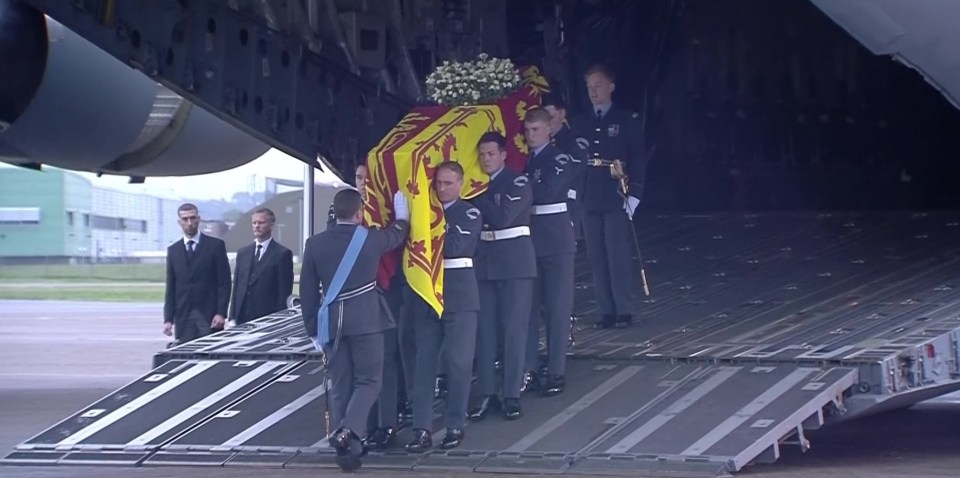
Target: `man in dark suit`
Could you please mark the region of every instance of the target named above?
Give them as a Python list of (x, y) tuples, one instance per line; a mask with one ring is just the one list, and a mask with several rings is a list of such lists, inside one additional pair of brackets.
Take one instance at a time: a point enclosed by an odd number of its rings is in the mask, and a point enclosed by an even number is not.
[(239, 249), (236, 259), (235, 273), (229, 320), (233, 325), (240, 324), (286, 309), (286, 301), (292, 292), (293, 282), (293, 265), (292, 252), (272, 237), (272, 230), (276, 220), (274, 212), (267, 208), (257, 208), (252, 215), (252, 224), (255, 242)]
[(477, 335), (477, 386), (481, 401), (469, 411), (469, 418), (475, 421), (482, 420), (497, 402), (496, 395), (495, 364), (499, 344), (502, 339), (503, 355), (502, 410), (509, 421), (521, 417), (520, 397), (523, 379), (526, 342), (529, 326), (534, 280), (536, 276), (536, 261), (533, 244), (530, 237), (530, 217), (533, 197), (527, 176), (505, 168), (506, 154), (506, 140), (499, 132), (488, 132), (481, 137), (478, 144), (479, 157), (482, 169), (491, 177), (486, 191), (472, 201), (484, 218), (475, 267), (481, 303)]
[[(567, 193), (573, 187), (583, 165), (580, 157), (561, 151), (551, 140), (550, 131), (551, 115), (546, 109), (534, 108), (527, 112), (524, 123), (525, 137), (531, 156), (525, 168), (533, 189), (533, 205), (531, 221), (531, 231), (537, 262), (537, 278), (534, 291), (526, 356), (525, 390), (540, 390), (543, 395), (550, 396), (563, 392), (567, 348), (569, 335), (569, 322), (573, 307), (574, 279), (574, 265), (576, 246), (573, 224), (568, 210)], [(546, 325), (548, 358), (546, 370), (538, 374), (538, 342), (541, 317)]]
[[(592, 107), (591, 113), (575, 122), (583, 135), (589, 142), (591, 156), (588, 160), (582, 201), (584, 208), (583, 226), (586, 246), (593, 272), (595, 293), (602, 316), (595, 328), (627, 327), (632, 323), (632, 295), (633, 283), (631, 235), (632, 218), (642, 196), (645, 180), (646, 163), (642, 126), (637, 113), (632, 113), (612, 103), (612, 94), (615, 88), (615, 78), (609, 69), (598, 65), (587, 70), (585, 78)], [(619, 161), (623, 166), (629, 190), (625, 197), (620, 189), (620, 182), (611, 166), (614, 161)]]
[(186, 202), (178, 208), (179, 224), (183, 232), (183, 238), (170, 245), (167, 250), (166, 265), (166, 284), (164, 308), (164, 335), (175, 335), (177, 343), (185, 343), (223, 328), (226, 319), (231, 287), (230, 269), (224, 242), (219, 239), (199, 233), (200, 217), (196, 206)]
[(407, 451), (421, 453), (432, 448), (432, 436), (434, 381), (440, 356), (448, 377), (448, 390), (443, 417), (446, 433), (441, 443), (441, 449), (451, 449), (460, 445), (464, 436), (463, 428), (467, 410), (476, 340), (477, 316), (480, 306), (477, 283), (473, 265), (473, 257), (479, 238), (482, 223), (480, 211), (469, 203), (460, 199), (464, 173), (462, 167), (457, 162), (444, 162), (437, 166), (434, 179), (434, 189), (444, 209), (446, 232), (443, 245), (444, 269), (443, 291), (444, 305), (442, 318), (424, 301), (418, 298), (409, 304), (415, 332), (417, 350), (413, 404), (414, 412), (413, 417), (414, 439), (406, 445)]
[(383, 229), (370, 229), (344, 282), (329, 308), (329, 323), (325, 334), (320, 334), (318, 317), (324, 299), (320, 291), (332, 292), (332, 282), (356, 230), (363, 227), (362, 199), (360, 193), (352, 189), (338, 192), (334, 199), (334, 207), (337, 223), (333, 228), (310, 238), (306, 243), (300, 281), (300, 294), (306, 331), (325, 352), (332, 383), (331, 395), (333, 419), (339, 426), (329, 441), (337, 451), (337, 462), (346, 472), (358, 469), (363, 446), (356, 432), (366, 429), (368, 416), (381, 388), (384, 363), (384, 331), (395, 327), (390, 315), (382, 313), (382, 298), (376, 291), (376, 275), (381, 255), (404, 244), (409, 231), (409, 207), (405, 196), (399, 191), (394, 197), (395, 221)]

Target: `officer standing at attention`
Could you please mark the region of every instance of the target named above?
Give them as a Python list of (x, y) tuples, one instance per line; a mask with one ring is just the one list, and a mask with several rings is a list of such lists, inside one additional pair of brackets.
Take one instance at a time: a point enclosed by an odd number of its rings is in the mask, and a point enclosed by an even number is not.
[[(634, 282), (632, 273), (631, 220), (642, 196), (645, 177), (645, 160), (643, 146), (643, 134), (638, 114), (629, 112), (613, 104), (611, 99), (615, 86), (615, 78), (608, 68), (597, 65), (587, 70), (585, 77), (589, 97), (592, 104), (592, 113), (576, 122), (589, 143), (591, 155), (587, 162), (583, 195), (584, 216), (583, 225), (586, 246), (592, 268), (596, 296), (602, 315), (602, 319), (595, 324), (595, 328), (627, 327), (632, 323), (632, 290)], [(615, 176), (614, 162), (621, 164), (630, 190), (625, 198), (620, 189), (620, 179)]]
[(534, 280), (536, 276), (536, 260), (529, 225), (533, 197), (528, 178), (524, 175), (505, 168), (507, 154), (505, 138), (499, 132), (487, 132), (478, 141), (479, 157), (482, 169), (491, 177), (486, 191), (471, 202), (482, 213), (483, 225), (477, 252), (476, 271), (481, 302), (476, 358), (477, 388), (481, 398), (480, 403), (470, 409), (469, 418), (475, 421), (483, 420), (492, 406), (496, 406), (495, 362), (497, 358), (499, 338), (503, 341), (503, 359), (502, 409), (507, 419), (512, 420), (521, 417), (520, 397), (523, 380), (526, 338), (528, 332)]
[[(556, 395), (563, 392), (566, 357), (569, 335), (569, 323), (573, 307), (574, 279), (574, 264), (576, 249), (574, 231), (566, 201), (568, 192), (573, 186), (582, 166), (581, 160), (562, 151), (551, 141), (550, 132), (551, 114), (544, 109), (536, 108), (527, 111), (524, 122), (524, 132), (530, 155), (526, 171), (532, 185), (533, 199), (531, 231), (536, 257), (537, 269), (526, 355), (526, 373), (523, 381), (527, 390), (539, 389), (544, 396)], [(541, 316), (546, 325), (548, 358), (546, 372), (541, 378), (537, 373), (539, 325)]]
[(337, 463), (346, 472), (359, 468), (363, 446), (356, 432), (365, 429), (369, 413), (380, 392), (384, 365), (384, 331), (396, 327), (389, 314), (382, 313), (382, 300), (376, 289), (376, 274), (381, 255), (402, 245), (408, 236), (410, 214), (407, 200), (400, 191), (394, 197), (395, 221), (383, 229), (366, 229), (363, 225), (362, 199), (359, 192), (351, 189), (338, 192), (334, 199), (334, 211), (338, 222), (333, 228), (310, 238), (306, 242), (299, 289), (306, 332), (325, 353), (331, 378), (332, 415), (339, 428), (330, 436), (330, 445), (337, 450)]
[(438, 361), (442, 349), (444, 369), (448, 376), (448, 390), (443, 417), (446, 433), (440, 445), (441, 449), (451, 449), (460, 445), (463, 439), (476, 341), (477, 317), (480, 306), (476, 277), (473, 267), (473, 257), (479, 238), (482, 224), (480, 211), (469, 203), (460, 199), (464, 173), (461, 164), (448, 161), (437, 165), (434, 180), (434, 189), (444, 209), (446, 231), (443, 247), (444, 280), (443, 285), (444, 308), (442, 318), (438, 317), (431, 307), (421, 299), (410, 305), (415, 330), (417, 355), (415, 376), (414, 413), (413, 419), (414, 439), (405, 446), (408, 452), (423, 453), (432, 447), (431, 427), (433, 419), (434, 385)]

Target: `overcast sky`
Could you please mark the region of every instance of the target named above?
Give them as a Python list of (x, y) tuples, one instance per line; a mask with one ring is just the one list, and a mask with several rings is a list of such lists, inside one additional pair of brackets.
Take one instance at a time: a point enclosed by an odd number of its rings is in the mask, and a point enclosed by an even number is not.
[[(128, 178), (124, 176), (112, 176), (104, 175), (98, 179), (94, 173), (79, 173), (84, 177), (89, 178), (95, 186), (160, 196), (174, 199), (185, 198), (201, 200), (230, 199), (235, 192), (248, 192), (251, 176), (258, 175), (257, 188), (262, 190), (264, 177), (302, 181), (304, 177), (304, 163), (276, 149), (271, 149), (262, 156), (247, 164), (234, 169), (212, 174), (182, 177), (148, 177), (144, 184), (127, 184)], [(321, 184), (333, 184), (340, 181), (336, 177), (318, 170), (316, 174), (316, 183)]]

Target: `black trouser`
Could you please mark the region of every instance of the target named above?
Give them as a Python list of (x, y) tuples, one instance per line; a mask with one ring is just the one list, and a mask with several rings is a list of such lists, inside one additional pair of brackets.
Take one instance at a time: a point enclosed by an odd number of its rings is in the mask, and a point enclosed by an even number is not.
[(528, 333), (534, 278), (491, 281), (483, 280), (479, 282), (479, 293), (481, 304), (477, 334), (477, 385), (480, 396), (496, 395), (495, 364), (501, 333), (503, 342), (503, 379), (502, 394), (504, 398), (519, 398), (523, 379), (526, 339)]
[(191, 309), (180, 327), (175, 330), (176, 339), (178, 344), (183, 344), (208, 335), (212, 334), (211, 325), (213, 317), (207, 317), (200, 311), (196, 309)]
[[(417, 365), (415, 373), (415, 392), (413, 396), (414, 428), (432, 430), (435, 379), (438, 363), (443, 363), (445, 371), (448, 375), (448, 391), (444, 414), (444, 426), (448, 428), (463, 428), (468, 405), (477, 330), (477, 311), (444, 313), (443, 318), (438, 320), (435, 313), (421, 314), (413, 319), (416, 337)], [(425, 312), (430, 307), (423, 307)]]
[(526, 352), (526, 369), (532, 371), (538, 370), (538, 350), (539, 328), (541, 321), (546, 325), (548, 360), (547, 365), (550, 375), (564, 375), (569, 337), (570, 323), (573, 307), (574, 279), (574, 253), (549, 256), (537, 257), (538, 275), (534, 288), (531, 317)]
[(630, 243), (632, 225), (624, 210), (605, 212), (597, 212), (587, 211), (584, 216), (584, 233), (587, 250), (593, 274), (596, 298), (602, 315), (632, 315), (631, 289), (633, 285), (632, 274), (633, 261)]
[(384, 361), (384, 332), (341, 337), (336, 349), (332, 354), (329, 364), (329, 371), (332, 384), (331, 395), (333, 420), (338, 426), (348, 428), (358, 435), (363, 433), (371, 409), (376, 401), (381, 389)]
[[(413, 290), (408, 290), (401, 294), (399, 288), (397, 296), (389, 295), (388, 299), (391, 303), (391, 309), (396, 309), (399, 358), (402, 367), (397, 367), (403, 378), (403, 395), (406, 400), (412, 400), (414, 389), (414, 378), (416, 363), (416, 348), (414, 328), (410, 310), (412, 306), (406, 303), (408, 298), (416, 294)], [(411, 287), (407, 284), (402, 284), (405, 290)]]

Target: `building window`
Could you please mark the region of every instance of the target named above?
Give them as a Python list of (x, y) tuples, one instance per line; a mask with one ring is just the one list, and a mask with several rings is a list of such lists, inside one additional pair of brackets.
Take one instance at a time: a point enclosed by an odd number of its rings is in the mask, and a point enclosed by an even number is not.
[(40, 224), (40, 208), (32, 207), (0, 207), (0, 225), (13, 225), (36, 224)]
[(90, 227), (90, 215), (88, 214), (83, 214), (83, 219), (85, 229)]
[(74, 226), (74, 212), (72, 211), (66, 211), (66, 216), (67, 226), (71, 227)]

